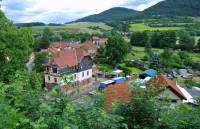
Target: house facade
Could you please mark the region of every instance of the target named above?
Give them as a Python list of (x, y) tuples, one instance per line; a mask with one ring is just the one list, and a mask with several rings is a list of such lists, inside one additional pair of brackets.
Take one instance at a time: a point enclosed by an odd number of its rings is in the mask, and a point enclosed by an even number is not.
[(108, 39), (106, 38), (100, 38), (97, 36), (93, 36), (92, 38), (92, 42), (98, 46), (101, 45), (105, 45), (107, 43)]
[(66, 48), (53, 54), (53, 57), (49, 59), (47, 63), (45, 65), (45, 69), (44, 73), (45, 79), (45, 83), (48, 89), (50, 89), (54, 86), (63, 82), (62, 77), (66, 75), (72, 76), (71, 77), (72, 81), (72, 85), (75, 86), (87, 84), (91, 82), (92, 78), (92, 70), (93, 62), (91, 58), (87, 52), (81, 49), (77, 48), (78, 49), (72, 48)]

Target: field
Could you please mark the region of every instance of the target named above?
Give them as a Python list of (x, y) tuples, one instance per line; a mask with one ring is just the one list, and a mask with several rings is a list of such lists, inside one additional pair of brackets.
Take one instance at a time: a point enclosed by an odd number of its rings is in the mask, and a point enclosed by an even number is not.
[(179, 30), (183, 28), (179, 27), (150, 27), (142, 23), (137, 23), (139, 24), (131, 24), (131, 26), (130, 30), (133, 31), (154, 31), (158, 30), (162, 31), (171, 30)]
[[(144, 56), (147, 56), (147, 52), (146, 54), (145, 51), (144, 47), (133, 47), (133, 49), (131, 53), (129, 53), (125, 59), (126, 60), (130, 61), (131, 60), (140, 60), (146, 57)], [(160, 49), (154, 48), (151, 50), (158, 53), (162, 53), (163, 51), (163, 49)]]
[[(130, 60), (128, 61), (133, 60), (140, 60), (144, 58), (146, 58), (144, 57), (148, 55), (145, 53), (144, 47), (133, 47), (133, 49), (131, 53), (129, 53), (125, 59), (126, 60)], [(190, 54), (190, 52), (188, 53), (194, 62), (200, 62), (200, 54), (191, 52)], [(159, 53), (159, 54), (163, 52), (164, 50), (163, 49), (153, 48), (152, 51)]]
[(91, 34), (96, 33), (100, 33), (100, 34), (104, 32), (102, 31), (108, 31), (112, 30), (112, 27), (108, 26), (104, 23), (98, 22), (100, 23), (86, 22), (79, 22), (80, 23), (63, 24), (65, 25), (55, 26), (36, 26), (32, 27), (33, 33), (37, 34), (38, 33), (42, 32), (45, 27), (48, 27), (53, 30), (51, 31), (58, 32), (62, 32), (66, 31), (71, 32), (76, 32), (89, 33)]

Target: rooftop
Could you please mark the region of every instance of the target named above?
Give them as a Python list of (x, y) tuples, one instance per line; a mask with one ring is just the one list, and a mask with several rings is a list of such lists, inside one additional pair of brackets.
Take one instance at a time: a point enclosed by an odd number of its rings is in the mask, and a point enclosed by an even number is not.
[(109, 111), (109, 110), (112, 106), (113, 103), (117, 101), (128, 102), (129, 100), (129, 90), (128, 86), (124, 83), (118, 83), (113, 85), (112, 85), (108, 87), (104, 90), (104, 94), (106, 99), (105, 102), (105, 110), (108, 111)]

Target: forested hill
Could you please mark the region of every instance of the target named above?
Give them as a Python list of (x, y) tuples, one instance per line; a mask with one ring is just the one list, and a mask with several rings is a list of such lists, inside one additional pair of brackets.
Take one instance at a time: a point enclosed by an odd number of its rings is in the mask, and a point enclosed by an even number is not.
[(96, 22), (111, 21), (116, 21), (124, 19), (131, 16), (137, 15), (140, 12), (131, 9), (119, 7), (114, 7), (116, 8), (112, 8), (103, 12), (102, 13), (89, 16), (83, 18), (76, 21), (77, 22)]
[(161, 1), (161, 2), (143, 11), (143, 13), (149, 15), (172, 16), (200, 16), (200, 0), (164, 0), (166, 1)]
[(153, 6), (141, 12), (130, 9), (120, 7), (112, 8), (101, 13), (85, 17), (76, 21), (77, 22), (99, 22), (112, 21), (116, 21), (132, 19), (150, 18), (156, 16), (161, 16), (165, 17), (170, 16), (190, 16), (195, 17), (200, 16), (200, 0), (164, 0)]

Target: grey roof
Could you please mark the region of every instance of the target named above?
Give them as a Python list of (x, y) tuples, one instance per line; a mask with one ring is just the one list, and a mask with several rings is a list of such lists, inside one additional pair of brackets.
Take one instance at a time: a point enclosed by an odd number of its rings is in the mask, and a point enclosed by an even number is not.
[(178, 71), (180, 75), (187, 75), (188, 73), (189, 72), (185, 69), (179, 69)]
[(191, 89), (185, 87), (185, 90), (193, 97), (199, 97), (200, 95), (200, 88), (194, 87)]

